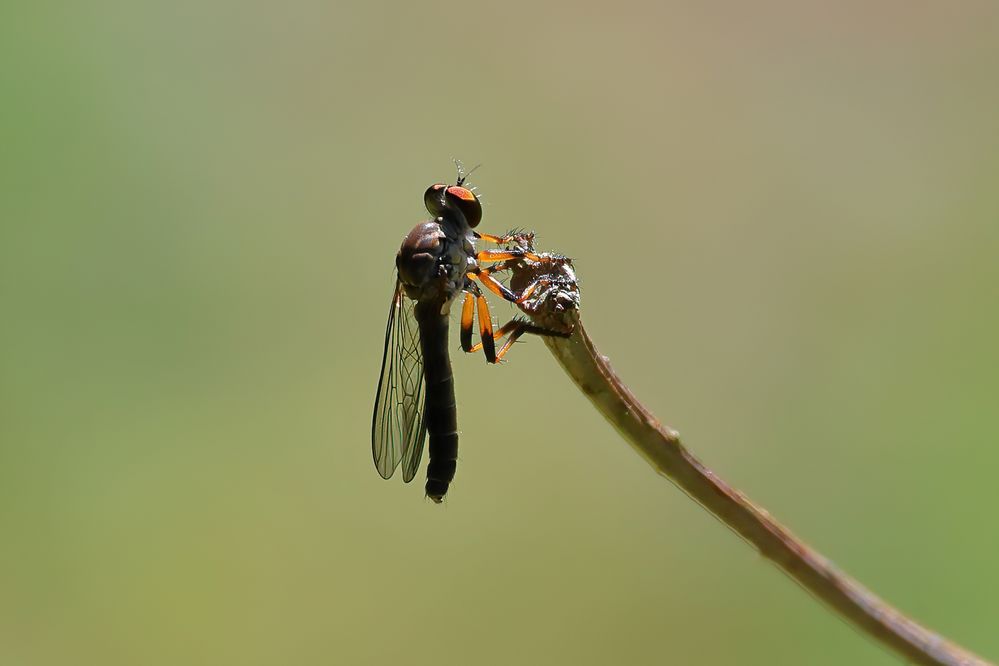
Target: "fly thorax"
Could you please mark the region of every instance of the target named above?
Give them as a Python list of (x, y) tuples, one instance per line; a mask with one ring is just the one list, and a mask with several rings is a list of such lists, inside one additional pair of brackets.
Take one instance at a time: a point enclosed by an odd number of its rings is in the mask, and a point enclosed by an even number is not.
[(459, 242), (447, 242), (440, 261), (447, 266), (450, 279), (449, 289), (455, 294), (460, 291), (464, 285), (465, 275), (468, 269), (469, 254), (464, 250), (463, 243)]

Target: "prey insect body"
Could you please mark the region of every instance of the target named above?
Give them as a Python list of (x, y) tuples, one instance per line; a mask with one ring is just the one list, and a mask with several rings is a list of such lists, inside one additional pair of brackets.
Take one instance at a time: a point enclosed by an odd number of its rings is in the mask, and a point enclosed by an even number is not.
[[(415, 226), (406, 236), (396, 256), (397, 278), (388, 317), (382, 363), (372, 421), (372, 453), (377, 472), (387, 480), (401, 464), (404, 481), (411, 482), (419, 470), (425, 440), (429, 439), (429, 460), (425, 493), (433, 502), (441, 503), (455, 474), (458, 446), (458, 435), (454, 383), (448, 350), (449, 311), (454, 300), (464, 292), (461, 316), (461, 348), (467, 352), (483, 351), (487, 361), (495, 364), (504, 357), (515, 340), (525, 333), (565, 336), (564, 332), (541, 329), (517, 318), (494, 332), (488, 305), (479, 285), (513, 303), (522, 303), (532, 294), (515, 294), (493, 276), (518, 261), (543, 261), (532, 249), (533, 234), (515, 233), (499, 236), (475, 232), (483, 213), (477, 195), (466, 186), (460, 163), (456, 185), (434, 184), (424, 193), (424, 202), (432, 218)], [(476, 251), (477, 240), (488, 241), (503, 247)], [(480, 342), (472, 345), (473, 328), (477, 313)], [(506, 335), (507, 341), (497, 352), (496, 340)]]

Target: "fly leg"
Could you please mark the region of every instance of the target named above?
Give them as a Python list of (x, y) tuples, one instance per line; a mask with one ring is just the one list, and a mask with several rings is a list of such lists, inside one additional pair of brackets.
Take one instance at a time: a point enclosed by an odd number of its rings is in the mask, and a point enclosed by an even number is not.
[[(482, 349), (486, 356), (487, 362), (496, 363), (495, 340), (491, 316), (486, 300), (478, 286), (469, 279), (466, 283), (460, 323), (460, 342), (462, 350), (469, 353), (473, 353)], [(471, 341), (473, 325), (476, 309), (478, 314), (480, 342), (473, 346)]]
[(472, 331), (474, 315), (475, 297), (472, 291), (473, 287), (478, 294), (478, 288), (473, 284), (468, 282), (465, 287), (463, 304), (460, 322), (460, 344), (463, 351), (468, 353), (473, 351), (472, 344)]
[(496, 262), (506, 260), (526, 259), (537, 262), (542, 262), (542, 257), (527, 249), (520, 247), (503, 249), (482, 250), (476, 253), (476, 261), (483, 261)]
[(506, 300), (513, 303), (517, 303), (517, 295), (496, 279), (492, 277), (492, 273), (508, 268), (505, 263), (486, 268), (477, 267), (469, 270), (466, 274), (470, 279), (478, 280), (488, 289), (497, 295)]
[(479, 239), (499, 245), (504, 245), (514, 243), (521, 247), (532, 248), (535, 234), (532, 232), (520, 232), (512, 231), (502, 236), (473, 232), (474, 236)]
[[(546, 277), (541, 277), (535, 280), (518, 294), (512, 291), (493, 277), (492, 274), (512, 268), (508, 263), (511, 259), (515, 260), (521, 256), (533, 260), (531, 253), (520, 255), (515, 252), (497, 251), (505, 255), (514, 254), (513, 258), (506, 256), (502, 257), (503, 261), (486, 268), (477, 268), (469, 271), (468, 276), (473, 279), (477, 279), (488, 289), (499, 296), (512, 303), (520, 305), (527, 301), (539, 287), (546, 287), (552, 285), (552, 280)], [(549, 257), (538, 257), (538, 263), (550, 261)], [(479, 252), (479, 259), (482, 260), (482, 255), (489, 251)]]
[[(464, 351), (471, 353), (483, 350), (488, 363), (498, 363), (507, 353), (515, 342), (526, 333), (545, 336), (569, 337), (570, 333), (552, 330), (537, 326), (522, 317), (515, 317), (494, 332), (488, 304), (478, 287), (472, 280), (478, 280), (485, 286), (510, 302), (520, 304), (527, 300), (538, 287), (546, 285), (548, 281), (543, 278), (534, 282), (520, 294), (516, 294), (492, 277), (491, 273), (509, 268), (505, 262), (489, 268), (477, 268), (469, 272), (461, 319), (461, 344)], [(474, 311), (477, 309), (480, 333), (480, 342), (474, 345), (471, 344)], [(501, 349), (496, 351), (496, 341), (501, 340), (504, 336), (508, 336)]]
[[(480, 333), (480, 342), (477, 346), (482, 348), (488, 363), (497, 363), (497, 358), (495, 348), (495, 341), (491, 316), (486, 299), (480, 292), (476, 297), (476, 303)], [(474, 347), (472, 351), (477, 351)]]
[[(492, 274), (512, 268), (505, 261), (485, 268), (477, 267), (470, 270), (466, 275), (464, 290), (464, 298), (460, 323), (460, 334), (461, 348), (466, 352), (473, 352), (471, 340), (477, 300), (481, 298), (481, 292), (473, 280), (478, 279), (486, 287), (501, 297), (512, 302), (517, 302), (515, 294), (498, 281), (491, 277)], [(477, 351), (481, 345), (477, 345), (473, 351)]]
[[(518, 316), (512, 319), (495, 332), (494, 339), (490, 341), (494, 347), (495, 341), (501, 339), (506, 335), (510, 335), (499, 351), (494, 351), (494, 359), (489, 362), (496, 363), (502, 360), (512, 346), (523, 334), (528, 333), (542, 336), (561, 337), (569, 337), (572, 333), (551, 330), (536, 326), (530, 323), (525, 319)], [(485, 345), (480, 343), (473, 346), (470, 351), (474, 352)]]
[[(467, 291), (462, 316), (462, 347), (464, 351), (474, 353), (482, 349), (488, 362), (495, 364), (502, 360), (515, 342), (525, 333), (546, 336), (569, 337), (570, 333), (546, 329), (532, 324), (522, 317), (515, 317), (495, 332), (493, 330), (491, 317), (485, 297), (480, 293), (473, 298), (473, 294)], [(474, 345), (465, 346), (471, 342), (473, 303), (478, 312), (480, 331), (480, 342)], [(496, 342), (505, 336), (509, 337), (498, 352), (495, 348)]]
[(476, 238), (500, 245), (515, 245), (511, 248), (484, 250), (477, 253), (476, 257), (477, 261), (488, 261), (492, 262), (527, 258), (532, 261), (541, 261), (539, 255), (535, 254), (533, 250), (534, 233), (512, 231), (502, 236), (473, 232)]

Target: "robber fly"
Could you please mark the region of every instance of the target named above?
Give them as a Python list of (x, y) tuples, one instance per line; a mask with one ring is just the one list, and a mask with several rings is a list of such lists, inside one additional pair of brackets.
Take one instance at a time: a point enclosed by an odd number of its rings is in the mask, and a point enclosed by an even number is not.
[[(432, 218), (415, 226), (406, 236), (396, 257), (397, 278), (388, 316), (382, 364), (372, 422), (372, 452), (376, 468), (383, 478), (390, 478), (401, 462), (405, 483), (414, 479), (420, 466), (424, 442), (429, 433), (429, 460), (425, 493), (433, 502), (441, 503), (455, 474), (458, 442), (454, 384), (448, 350), (449, 311), (454, 300), (463, 293), (460, 342), (464, 352), (483, 351), (488, 363), (498, 363), (522, 334), (567, 335), (561, 332), (542, 330), (517, 316), (495, 333), (487, 302), (478, 285), (513, 303), (520, 303), (531, 293), (515, 294), (492, 275), (510, 267), (506, 262), (543, 260), (531, 250), (532, 234), (487, 235), (475, 231), (482, 217), (482, 205), (473, 190), (465, 186), (467, 176), (457, 160), (458, 178), (454, 185), (438, 183), (427, 188), (423, 201)], [(475, 242), (482, 239), (504, 247), (476, 251)], [(477, 310), (480, 342), (472, 345), (473, 321)], [(508, 336), (502, 348), (496, 351), (496, 340)]]

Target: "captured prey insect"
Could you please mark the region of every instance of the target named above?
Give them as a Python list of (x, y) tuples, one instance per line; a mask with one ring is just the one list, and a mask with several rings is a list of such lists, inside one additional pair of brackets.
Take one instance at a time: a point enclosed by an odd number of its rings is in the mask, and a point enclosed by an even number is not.
[[(565, 332), (543, 329), (517, 316), (495, 333), (487, 302), (479, 285), (510, 302), (519, 304), (531, 296), (532, 288), (516, 295), (492, 275), (511, 267), (507, 262), (544, 260), (531, 249), (532, 234), (511, 233), (502, 237), (474, 232), (483, 214), (477, 194), (465, 186), (467, 176), (457, 160), (458, 178), (454, 185), (438, 183), (427, 188), (423, 200), (432, 218), (415, 226), (406, 236), (396, 257), (397, 278), (388, 316), (382, 364), (372, 422), (372, 452), (376, 469), (383, 478), (390, 478), (401, 462), (404, 482), (411, 482), (420, 467), (424, 442), (429, 433), (429, 460), (425, 493), (433, 502), (441, 503), (455, 474), (458, 445), (458, 432), (453, 378), (448, 351), (449, 306), (463, 292), (460, 343), (465, 352), (483, 351), (489, 364), (501, 360), (516, 340), (525, 333), (566, 336)], [(476, 240), (488, 241), (502, 247), (476, 251)], [(477, 310), (480, 342), (472, 345), (473, 323)], [(496, 341), (507, 334), (507, 341), (497, 352)]]

